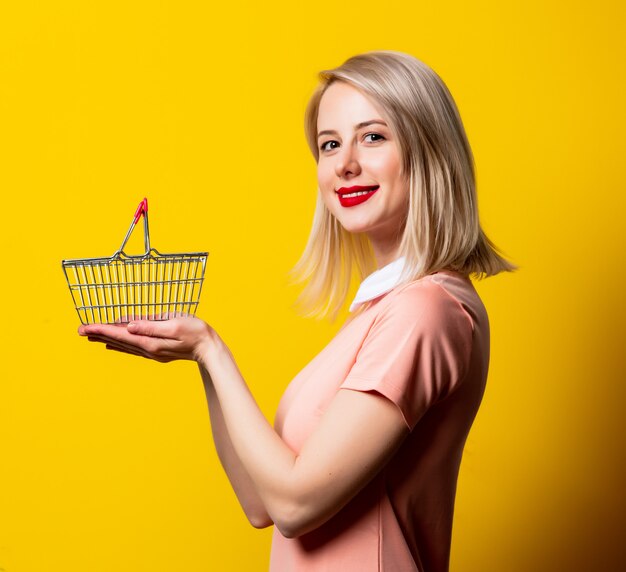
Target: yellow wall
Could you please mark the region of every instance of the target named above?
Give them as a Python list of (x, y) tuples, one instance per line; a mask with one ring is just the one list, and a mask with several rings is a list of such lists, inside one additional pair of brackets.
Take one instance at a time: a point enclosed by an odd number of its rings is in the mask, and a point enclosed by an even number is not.
[[(487, 393), (467, 443), (459, 481), (451, 561), (451, 572), (614, 571), (626, 566), (621, 537), (625, 524), (624, 465), (624, 288), (625, 146), (624, 7), (619, 1), (575, 2), (372, 2), (311, 3), (304, 13), (291, 3), (123, 2), (31, 1), (5, 2), (0, 9), (0, 170), (3, 326), (0, 392), (0, 571), (9, 572), (266, 571), (272, 532), (248, 526), (214, 454), (204, 393), (194, 363), (159, 364), (107, 351), (76, 336), (78, 321), (59, 263), (64, 258), (110, 255), (119, 246), (138, 201), (149, 196), (153, 245), (163, 252), (209, 249), (210, 255), (200, 311), (230, 345), (263, 410), (272, 418), (283, 388), (339, 327), (298, 318), (290, 308), (296, 293), (285, 277), (303, 248), (312, 217), (315, 194), (315, 167), (303, 138), (302, 112), (320, 69), (336, 66), (353, 53), (374, 49), (397, 49), (419, 56), (443, 77), (458, 103), (476, 158), (483, 229), (522, 270), (475, 283), (491, 315), (492, 357)], [(132, 243), (140, 251), (140, 234)]]

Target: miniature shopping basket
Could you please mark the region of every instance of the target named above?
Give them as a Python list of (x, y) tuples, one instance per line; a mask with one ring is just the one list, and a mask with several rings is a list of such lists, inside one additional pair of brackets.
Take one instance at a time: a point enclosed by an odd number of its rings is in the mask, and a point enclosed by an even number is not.
[[(183, 315), (193, 316), (198, 306), (208, 252), (162, 254), (150, 246), (147, 199), (144, 198), (137, 208), (133, 220), (121, 246), (112, 257), (63, 260), (62, 265), (75, 306), (82, 324), (103, 323), (124, 323), (133, 320), (150, 319), (161, 320)], [(143, 255), (127, 255), (123, 250), (141, 215), (144, 219), (145, 251)]]

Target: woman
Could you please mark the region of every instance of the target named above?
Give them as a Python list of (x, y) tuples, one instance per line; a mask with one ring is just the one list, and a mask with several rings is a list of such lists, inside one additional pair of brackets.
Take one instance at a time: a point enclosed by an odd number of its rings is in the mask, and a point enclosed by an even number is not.
[(255, 528), (275, 524), (270, 569), (277, 571), (442, 571), (448, 569), (455, 490), (463, 447), (484, 392), (489, 360), (489, 325), (486, 311), (468, 276), (488, 276), (517, 268), (499, 256), (479, 226), (472, 155), (456, 106), (441, 79), (423, 63), (405, 54), (380, 50), (353, 57), (338, 68), (320, 73), (321, 83), (306, 109), (306, 135), (318, 167), (319, 196), (312, 232), (296, 271), (307, 283), (300, 300), (309, 311), (335, 315), (345, 302), (352, 272), (365, 277), (351, 306), (352, 315), (332, 341), (292, 380), (279, 405), (274, 428), (264, 418), (239, 371), (232, 354), (213, 328), (197, 318), (179, 317), (165, 321), (140, 321), (120, 326), (81, 326), (80, 333), (113, 349), (162, 361), (187, 358), (198, 362), (206, 392), (216, 450), (247, 517)]

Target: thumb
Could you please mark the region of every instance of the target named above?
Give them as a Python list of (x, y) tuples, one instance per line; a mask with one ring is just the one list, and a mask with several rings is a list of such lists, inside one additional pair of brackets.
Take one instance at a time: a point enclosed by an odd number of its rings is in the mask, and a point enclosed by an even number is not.
[(147, 320), (137, 320), (139, 321), (128, 322), (127, 329), (131, 334), (155, 337), (164, 337), (165, 333), (163, 330), (163, 323)]

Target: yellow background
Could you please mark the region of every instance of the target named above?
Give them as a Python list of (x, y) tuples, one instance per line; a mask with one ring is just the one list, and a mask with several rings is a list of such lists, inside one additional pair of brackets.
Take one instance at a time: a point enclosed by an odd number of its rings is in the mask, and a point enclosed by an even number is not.
[[(391, 48), (418, 56), (442, 76), (458, 103), (476, 158), (481, 219), (485, 232), (522, 269), (475, 283), (491, 316), (492, 358), (485, 399), (468, 440), (459, 479), (451, 559), (451, 572), (612, 571), (626, 568), (622, 535), (626, 524), (624, 452), (624, 350), (625, 82), (624, 10), (622, 2), (392, 2), (268, 3), (26, 1), (2, 3), (0, 10), (0, 136), (2, 363), (0, 390), (0, 571), (13, 572), (266, 571), (272, 530), (257, 531), (247, 524), (214, 453), (203, 389), (194, 363), (159, 364), (107, 351), (76, 336), (77, 319), (59, 262), (64, 258), (111, 255), (119, 246), (138, 202), (148, 195), (153, 246), (164, 252), (210, 250), (199, 314), (218, 330), (230, 346), (261, 407), (271, 420), (285, 385), (330, 338), (339, 325), (300, 319), (290, 307), (298, 291), (287, 285), (287, 274), (305, 245), (315, 201), (315, 167), (303, 136), (303, 111), (319, 70), (335, 66), (357, 52)], [(139, 231), (133, 238), (134, 253), (142, 249)]]

